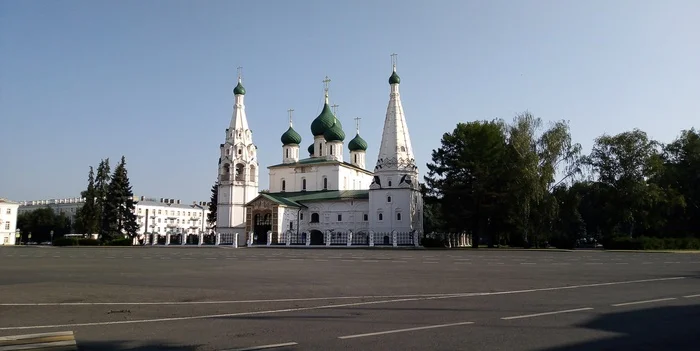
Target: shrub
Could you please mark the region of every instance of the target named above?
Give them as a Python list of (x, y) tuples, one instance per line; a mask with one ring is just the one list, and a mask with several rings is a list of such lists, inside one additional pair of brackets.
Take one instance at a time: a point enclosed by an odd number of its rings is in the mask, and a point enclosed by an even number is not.
[(76, 238), (69, 238), (61, 237), (63, 238), (58, 238), (53, 241), (53, 245), (56, 246), (78, 246), (78, 239)]
[(81, 246), (99, 246), (100, 244), (99, 240), (94, 239), (82, 238), (78, 240), (78, 245)]
[(133, 244), (133, 242), (131, 238), (119, 238), (121, 239), (116, 239), (106, 243), (106, 245), (111, 246), (132, 246)]
[(700, 238), (666, 238), (644, 237), (633, 238), (625, 237), (620, 237), (607, 240), (603, 243), (605, 249), (624, 250), (700, 250)]

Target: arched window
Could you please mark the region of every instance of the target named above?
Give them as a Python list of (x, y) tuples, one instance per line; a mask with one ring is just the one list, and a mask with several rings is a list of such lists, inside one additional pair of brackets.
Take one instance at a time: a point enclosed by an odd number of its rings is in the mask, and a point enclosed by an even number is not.
[(319, 156), (322, 156), (322, 144), (319, 144), (318, 148), (319, 152)]
[(328, 148), (329, 154), (329, 155), (333, 155), (333, 145), (329, 145), (329, 150)]
[(256, 180), (256, 167), (253, 165), (251, 165), (250, 168), (250, 175), (249, 179), (251, 182), (255, 182)]
[(290, 156), (289, 157), (290, 152), (288, 151), (290, 151), (287, 147), (286, 152), (286, 157), (289, 158)]
[(358, 156), (356, 153), (354, 156), (354, 162), (357, 163), (358, 161), (357, 162)]
[(392, 202), (392, 200), (391, 196), (387, 196), (387, 202), (390, 203)]
[(235, 169), (235, 180), (237, 181), (241, 181), (245, 180), (245, 167), (243, 164), (239, 163), (240, 164), (236, 164)]
[(326, 190), (328, 189), (328, 179), (325, 177), (323, 177), (323, 189)]
[(306, 179), (304, 178), (302, 178), (302, 190), (305, 191), (307, 187), (306, 184)]
[(379, 221), (383, 221), (383, 215), (382, 213), (378, 213), (378, 219)]
[(309, 222), (314, 223), (318, 223), (319, 221), (319, 214), (317, 213), (312, 213), (311, 217), (311, 221)]
[(397, 213), (396, 214), (396, 219), (397, 221), (401, 221), (401, 213), (399, 212)]
[(281, 185), (281, 190), (284, 191), (286, 190), (286, 181), (283, 179), (282, 178)]
[(230, 180), (230, 174), (231, 170), (230, 168), (230, 164), (226, 163), (225, 165), (224, 163), (223, 170), (222, 179), (225, 180)]

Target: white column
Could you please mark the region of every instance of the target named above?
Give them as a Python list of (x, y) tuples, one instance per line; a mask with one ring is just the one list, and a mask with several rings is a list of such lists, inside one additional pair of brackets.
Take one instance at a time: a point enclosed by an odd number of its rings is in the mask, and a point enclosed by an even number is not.
[(181, 236), (181, 241), (180, 245), (185, 245), (188, 237), (188, 233), (182, 233)]
[(393, 231), (392, 234), (392, 245), (395, 247), (397, 247), (398, 242), (397, 231)]
[(270, 246), (272, 242), (272, 231), (268, 231), (267, 234), (267, 246)]
[(325, 239), (326, 243), (326, 244), (324, 245), (329, 246), (331, 245), (331, 233), (330, 231), (326, 231), (325, 235), (326, 241)]
[(151, 245), (155, 245), (157, 244), (159, 235), (155, 234), (152, 235), (152, 240)]
[(369, 246), (372, 247), (374, 246), (374, 233), (373, 231), (369, 231), (368, 237), (369, 241)]
[(352, 246), (352, 241), (353, 233), (350, 229), (350, 231), (348, 231), (347, 244), (347, 246)]
[(200, 233), (199, 236), (198, 246), (201, 246), (203, 243), (203, 233)]
[(306, 246), (310, 246), (311, 242), (311, 236), (310, 232), (306, 234)]
[(221, 235), (220, 233), (216, 233), (215, 244), (216, 246), (220, 245), (221, 241)]
[(170, 241), (171, 237), (170, 233), (167, 233), (166, 235), (166, 239), (165, 244), (166, 246), (170, 245)]
[(251, 232), (248, 234), (247, 243), (248, 246), (253, 246), (253, 242), (254, 234), (255, 233)]
[(290, 246), (291, 244), (291, 237), (292, 233), (291, 231), (287, 231), (286, 236), (286, 246)]
[(239, 233), (234, 233), (233, 236), (233, 240), (232, 247), (237, 248), (238, 248), (238, 241)]
[(414, 245), (415, 247), (419, 247), (420, 245), (420, 238), (419, 234), (417, 230), (414, 230), (413, 233), (414, 241)]

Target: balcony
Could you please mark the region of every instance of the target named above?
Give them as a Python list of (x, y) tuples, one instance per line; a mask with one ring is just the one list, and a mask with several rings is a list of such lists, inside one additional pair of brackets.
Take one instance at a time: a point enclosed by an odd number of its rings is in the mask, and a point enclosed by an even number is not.
[(166, 224), (166, 227), (169, 228), (178, 228), (179, 226), (177, 224), (173, 223), (170, 223)]

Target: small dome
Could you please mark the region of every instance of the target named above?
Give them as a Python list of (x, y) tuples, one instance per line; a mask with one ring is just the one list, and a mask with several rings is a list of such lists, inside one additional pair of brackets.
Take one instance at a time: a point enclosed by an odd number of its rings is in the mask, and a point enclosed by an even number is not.
[(288, 130), (281, 136), (281, 141), (283, 145), (296, 144), (300, 144), (302, 140), (301, 136), (290, 126)]
[(343, 130), (342, 131), (342, 126), (337, 119), (335, 119), (336, 123), (331, 128), (327, 129), (323, 135), (324, 137), (327, 142), (336, 141), (343, 141), (345, 138), (345, 134)]
[(399, 84), (400, 82), (400, 78), (396, 71), (393, 71), (393, 72), (389, 79), (389, 84)]
[(314, 153), (314, 144), (311, 144), (307, 149), (309, 153), (309, 155), (313, 155)]
[(332, 127), (335, 123), (336, 119), (331, 110), (327, 102), (324, 105), (323, 109), (317, 118), (312, 122), (311, 127), (311, 131), (314, 136), (319, 136), (325, 134), (326, 130)]
[(239, 81), (237, 85), (234, 89), (233, 91), (234, 95), (245, 95), (246, 91), (241, 82)]
[(366, 151), (368, 146), (366, 141), (358, 134), (356, 134), (356, 136), (349, 142), (348, 147), (350, 151)]

